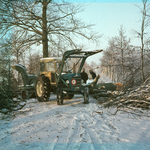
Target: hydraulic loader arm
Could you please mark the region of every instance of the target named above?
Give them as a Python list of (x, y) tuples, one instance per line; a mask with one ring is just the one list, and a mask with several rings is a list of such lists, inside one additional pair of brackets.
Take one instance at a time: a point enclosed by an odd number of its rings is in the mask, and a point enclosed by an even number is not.
[(83, 53), (83, 58), (80, 66), (78, 70), (78, 73), (80, 73), (87, 58), (92, 55), (102, 52), (104, 50), (100, 49), (102, 50), (89, 51), (83, 51), (79, 53)]
[(63, 55), (62, 61), (61, 64), (59, 71), (58, 73), (57, 71), (58, 75), (56, 79), (57, 85), (57, 87), (59, 82), (60, 82), (62, 70), (63, 70), (64, 62), (65, 62), (67, 58), (82, 58), (82, 61), (78, 71), (78, 73), (80, 73), (83, 66), (85, 62), (86, 58), (90, 56), (98, 53), (104, 51), (102, 50), (88, 51), (82, 51), (82, 49), (73, 49), (75, 50), (70, 50), (65, 52)]
[(62, 62), (61, 60), (61, 65), (59, 70), (60, 71), (56, 73), (55, 71), (56, 79), (56, 81), (57, 87), (60, 81), (61, 75), (63, 69), (64, 63), (65, 62), (67, 58), (69, 58), (70, 55), (78, 54), (82, 49), (73, 49), (75, 50), (70, 50), (65, 52), (63, 55)]

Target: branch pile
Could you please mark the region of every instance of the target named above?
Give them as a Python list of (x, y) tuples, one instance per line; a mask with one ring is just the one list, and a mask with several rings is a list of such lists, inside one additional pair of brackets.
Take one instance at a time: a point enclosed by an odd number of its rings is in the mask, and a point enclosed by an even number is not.
[(1, 87), (0, 88), (0, 113), (5, 113), (18, 110), (23, 108), (26, 104), (25, 102), (22, 102), (22, 99), (18, 97), (18, 98), (13, 99), (13, 98), (8, 97), (8, 95), (5, 90)]
[(113, 114), (115, 114), (119, 111), (123, 111), (134, 115), (138, 115), (141, 116), (141, 115), (145, 116), (150, 117), (149, 113), (148, 112), (150, 109), (150, 78), (148, 78), (141, 86), (132, 88), (133, 89), (127, 89), (129, 90), (125, 92), (121, 91), (117, 91), (111, 92), (111, 97), (109, 92), (109, 97), (99, 97), (103, 94), (99, 93), (95, 94), (92, 96), (98, 100), (98, 104), (100, 104), (105, 107), (107, 108), (110, 107), (116, 107), (117, 109), (115, 113)]

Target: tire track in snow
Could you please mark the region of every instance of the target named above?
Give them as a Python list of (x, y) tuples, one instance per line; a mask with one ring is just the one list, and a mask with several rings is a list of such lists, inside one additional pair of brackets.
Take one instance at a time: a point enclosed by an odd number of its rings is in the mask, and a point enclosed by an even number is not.
[[(93, 126), (93, 127), (97, 133), (100, 132), (103, 141), (101, 142), (107, 142), (108, 140), (108, 138), (118, 140), (118, 136), (119, 134), (117, 130), (113, 124), (111, 119), (110, 121), (107, 117), (106, 119), (106, 115), (103, 114), (103, 110), (100, 109), (97, 105), (97, 101), (95, 99), (91, 99), (91, 103), (92, 105), (87, 105), (86, 109), (84, 110), (88, 113), (84, 113), (87, 114), (85, 115), (89, 114), (89, 118), (92, 119), (92, 117), (95, 121), (93, 122), (95, 122), (95, 126)], [(95, 114), (91, 113), (91, 115), (89, 112), (91, 111), (94, 110), (92, 111), (96, 113)], [(101, 114), (97, 113), (96, 112), (101, 112)], [(92, 108), (90, 107), (92, 106)]]
[[(85, 106), (84, 110), (82, 110), (79, 112), (77, 114), (74, 118), (73, 124), (71, 125), (74, 127), (70, 129), (68, 138), (67, 143), (71, 143), (69, 144), (67, 144), (67, 148), (78, 149), (84, 149), (101, 150), (102, 148), (101, 142), (102, 144), (102, 142), (95, 130), (94, 131), (92, 123), (94, 122), (94, 118), (91, 118), (89, 115), (90, 112), (91, 114), (91, 110), (89, 111), (85, 110), (87, 109)], [(84, 117), (87, 115), (88, 113), (88, 117)], [(81, 144), (77, 144), (78, 141)], [(87, 120), (88, 118), (88, 122)], [(74, 143), (75, 142), (77, 143)], [(72, 146), (69, 146), (70, 145)]]
[[(34, 108), (33, 106), (32, 112), (27, 112), (26, 116), (22, 116), (21, 118), (17, 118), (12, 121), (11, 125), (12, 125), (11, 129), (13, 129), (14, 133), (20, 132), (22, 134), (13, 134), (14, 140), (18, 139), (17, 143), (23, 142), (28, 143), (40, 143), (42, 144), (47, 143), (51, 143), (49, 147), (50, 150), (61, 150), (59, 149), (68, 150), (72, 149), (75, 150), (100, 150), (105, 148), (101, 145), (106, 141), (102, 139), (105, 135), (105, 139), (115, 133), (115, 129), (114, 129), (112, 124), (102, 115), (95, 113), (92, 115), (94, 111), (100, 111), (96, 103), (97, 101), (91, 98), (89, 104), (82, 104), (81, 98), (77, 99), (67, 102), (66, 100), (66, 105), (58, 106), (55, 103), (49, 106), (47, 103), (42, 103), (42, 110), (40, 105), (33, 104)], [(35, 115), (32, 115), (34, 111)], [(26, 132), (26, 130), (29, 131), (30, 132)], [(18, 121), (20, 121), (19, 123), (18, 125)]]
[(103, 150), (101, 137), (98, 135), (96, 131), (93, 127), (95, 127), (94, 124), (95, 120), (90, 118), (91, 117), (87, 114), (83, 114), (82, 116), (84, 120), (84, 125), (83, 125), (85, 129), (86, 127), (85, 133), (85, 137), (87, 137), (86, 134), (89, 135), (90, 140), (92, 144), (93, 149), (96, 150)]
[(81, 126), (79, 122), (79, 118), (77, 113), (73, 118), (72, 123), (69, 130), (68, 136), (66, 142), (66, 149), (70, 149), (79, 150), (80, 148), (80, 144), (82, 143), (79, 143), (82, 137), (80, 135), (84, 133), (84, 130), (81, 130)]
[[(106, 120), (106, 116), (102, 114), (103, 115), (99, 115), (102, 119), (103, 119), (104, 123), (104, 130), (107, 126), (108, 130), (108, 134), (111, 134), (109, 136), (111, 139), (112, 141), (114, 138), (115, 142), (117, 138), (118, 140), (118, 136), (119, 134), (117, 130), (110, 119), (109, 121), (108, 118)], [(106, 141), (104, 137), (103, 140), (105, 142), (107, 142), (107, 139)], [(98, 115), (96, 116), (95, 117), (99, 116)], [(105, 131), (106, 130), (102, 131), (105, 132)]]
[[(86, 128), (85, 132), (86, 131), (85, 135), (89, 134), (89, 137), (91, 137), (91, 140), (93, 144), (95, 150), (96, 149), (101, 149), (99, 148), (100, 146), (102, 150), (105, 147), (102, 147), (102, 143), (104, 143), (108, 141), (108, 139), (112, 139), (116, 141), (116, 140), (118, 137), (118, 131), (117, 133), (116, 129), (111, 122), (111, 121), (106, 120), (105, 116), (97, 113), (94, 116), (92, 111), (94, 111), (98, 109), (98, 111), (100, 111), (99, 108), (94, 101), (96, 100), (93, 100), (94, 103), (90, 103), (88, 106), (87, 104), (85, 109), (84, 109), (82, 114), (83, 114), (84, 126)], [(99, 145), (97, 144), (100, 143)]]
[(52, 147), (51, 146), (51, 150), (56, 150), (65, 149), (63, 150), (69, 149), (67, 150), (73, 149), (78, 150), (78, 147), (80, 147), (79, 138), (80, 133), (79, 132), (79, 125), (77, 120), (78, 120), (77, 116), (77, 112), (80, 111), (80, 108), (76, 109), (71, 107), (71, 109), (67, 109), (67, 107), (64, 111), (63, 110), (61, 114), (64, 119), (63, 118), (63, 122), (64, 123), (60, 122), (60, 127), (59, 125), (60, 132), (57, 137), (57, 138), (54, 143)]

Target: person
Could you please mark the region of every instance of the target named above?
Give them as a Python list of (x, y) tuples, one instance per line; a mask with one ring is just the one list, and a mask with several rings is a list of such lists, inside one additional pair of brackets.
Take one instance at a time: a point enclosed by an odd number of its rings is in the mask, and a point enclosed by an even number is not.
[(88, 76), (86, 72), (85, 73), (85, 68), (83, 68), (83, 70), (80, 75), (81, 75), (81, 79), (84, 81), (85, 85), (87, 80), (88, 80)]
[(89, 70), (90, 74), (91, 74), (93, 79), (95, 79), (96, 75), (96, 73), (91, 70)]

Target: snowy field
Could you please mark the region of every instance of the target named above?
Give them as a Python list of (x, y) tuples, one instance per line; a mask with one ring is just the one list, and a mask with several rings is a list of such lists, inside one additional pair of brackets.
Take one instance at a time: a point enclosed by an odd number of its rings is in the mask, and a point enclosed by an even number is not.
[(116, 115), (111, 115), (107, 112), (114, 112), (116, 108), (104, 109), (97, 105), (97, 101), (90, 96), (90, 104), (83, 104), (83, 99), (82, 95), (77, 95), (71, 100), (65, 100), (63, 106), (58, 106), (56, 102), (56, 96), (53, 94), (48, 102), (39, 102), (35, 99), (30, 99), (22, 110), (17, 111), (11, 114), (9, 118), (1, 115), (0, 126), (0, 150), (30, 150), (28, 149), (37, 150), (150, 150), (150, 118), (143, 118), (137, 117), (135, 118), (131, 115), (119, 111)]

